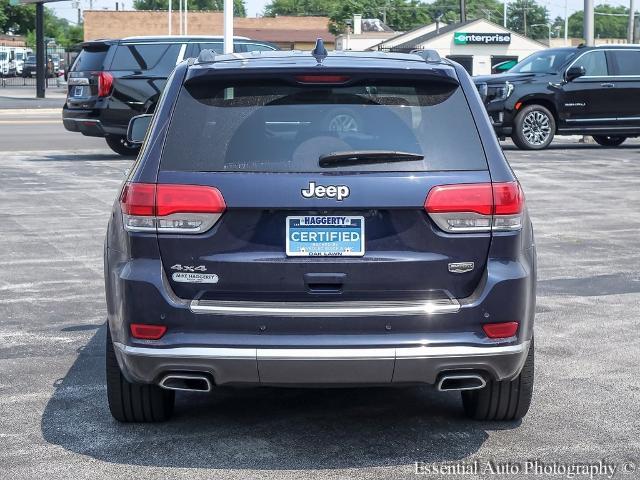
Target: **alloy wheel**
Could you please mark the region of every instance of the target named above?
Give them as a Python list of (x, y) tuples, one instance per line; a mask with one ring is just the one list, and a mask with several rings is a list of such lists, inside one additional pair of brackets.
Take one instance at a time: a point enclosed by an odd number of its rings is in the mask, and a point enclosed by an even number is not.
[(549, 137), (551, 133), (551, 129), (549, 117), (545, 113), (535, 110), (527, 114), (523, 120), (522, 129), (522, 134), (531, 145), (543, 145)]

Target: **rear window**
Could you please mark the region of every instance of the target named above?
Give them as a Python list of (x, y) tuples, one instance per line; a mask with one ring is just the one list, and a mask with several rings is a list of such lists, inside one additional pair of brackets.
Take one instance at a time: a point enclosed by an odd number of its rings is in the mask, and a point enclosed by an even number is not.
[(175, 67), (181, 44), (174, 43), (172, 44), (124, 44), (117, 47), (114, 58), (110, 70), (131, 70), (135, 71), (160, 70), (168, 74)]
[[(74, 71), (97, 71), (104, 70), (104, 61), (107, 55), (108, 49), (83, 49), (78, 56), (71, 70)], [(26, 61), (31, 61), (31, 59), (36, 57), (29, 57)]]
[[(162, 170), (193, 171), (274, 172), (385, 171), (487, 170), (487, 164), (475, 124), (463, 93), (458, 85), (448, 83), (396, 84), (369, 81), (365, 84), (343, 86), (329, 85), (292, 85), (275, 82), (192, 85), (183, 86), (170, 126), (161, 163)], [(320, 162), (320, 156), (363, 151), (404, 152), (425, 157), (419, 160), (411, 159), (330, 164)]]

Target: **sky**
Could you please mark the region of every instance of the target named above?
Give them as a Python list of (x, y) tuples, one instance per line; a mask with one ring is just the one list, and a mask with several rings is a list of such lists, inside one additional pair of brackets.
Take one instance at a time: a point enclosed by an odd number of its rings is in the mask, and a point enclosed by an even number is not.
[[(65, 18), (72, 22), (77, 22), (77, 9), (71, 7), (72, 1), (61, 1), (63, 2), (49, 3), (47, 6), (56, 12), (57, 15)], [(564, 17), (565, 0), (537, 0), (541, 5), (546, 5), (550, 13), (551, 20), (558, 16)], [(89, 9), (91, 1), (94, 9), (104, 9), (115, 10), (116, 0), (80, 0), (79, 3), (82, 9)], [(265, 6), (270, 0), (245, 0), (245, 4), (247, 9), (247, 15), (253, 17), (261, 14)], [(583, 9), (583, 0), (566, 0), (568, 8), (569, 15), (575, 11)], [(629, 0), (594, 0), (595, 4), (623, 5), (628, 6)], [(131, 9), (133, 0), (117, 0), (120, 5), (124, 4), (125, 9)], [(492, 18), (492, 20), (501, 23), (500, 18)], [(177, 6), (179, 0), (174, 0), (174, 5)], [(457, 4), (458, 0), (452, 0), (452, 2)]]

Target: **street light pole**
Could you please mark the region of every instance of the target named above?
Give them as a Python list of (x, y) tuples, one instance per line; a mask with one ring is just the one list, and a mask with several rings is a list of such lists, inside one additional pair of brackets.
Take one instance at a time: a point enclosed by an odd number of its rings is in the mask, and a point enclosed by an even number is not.
[(172, 35), (172, 0), (169, 0), (168, 7), (168, 34), (171, 35)]

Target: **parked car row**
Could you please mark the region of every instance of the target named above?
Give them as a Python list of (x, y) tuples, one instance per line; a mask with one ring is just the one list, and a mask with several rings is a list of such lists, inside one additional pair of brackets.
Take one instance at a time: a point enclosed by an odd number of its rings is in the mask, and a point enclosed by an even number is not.
[[(223, 49), (223, 39), (219, 36), (195, 36), (183, 37), (159, 36), (155, 37), (132, 37), (119, 40), (104, 40), (84, 42), (80, 53), (69, 70), (67, 100), (63, 108), (63, 122), (66, 129), (89, 136), (104, 137), (109, 147), (120, 155), (131, 156), (138, 154), (140, 146), (129, 143), (125, 137), (130, 118), (140, 114), (153, 113), (169, 76), (177, 64), (190, 57), (197, 57), (201, 50), (209, 49), (220, 53)], [(249, 52), (278, 50), (275, 45), (242, 37), (234, 37), (234, 48), (235, 52)]]
[(548, 147), (555, 135), (591, 135), (598, 144), (609, 147), (621, 145), (627, 138), (640, 136), (640, 46), (607, 45), (605, 46), (549, 49), (535, 53), (514, 66), (505, 73), (474, 77), (474, 81), (483, 99), (494, 129), (500, 138), (510, 137), (519, 148), (537, 150)]
[(6, 77), (11, 76), (21, 75), (23, 71), (23, 66), (28, 55), (31, 54), (31, 49), (24, 47), (18, 47), (0, 46), (0, 76)]
[[(51, 55), (47, 55), (46, 61), (45, 76), (48, 78), (54, 77), (61, 74), (59, 73), (64, 70), (64, 62), (57, 53)], [(24, 62), (24, 66), (21, 72), (21, 76), (24, 78), (28, 78), (35, 77), (37, 73), (37, 61), (35, 55), (29, 55)]]

